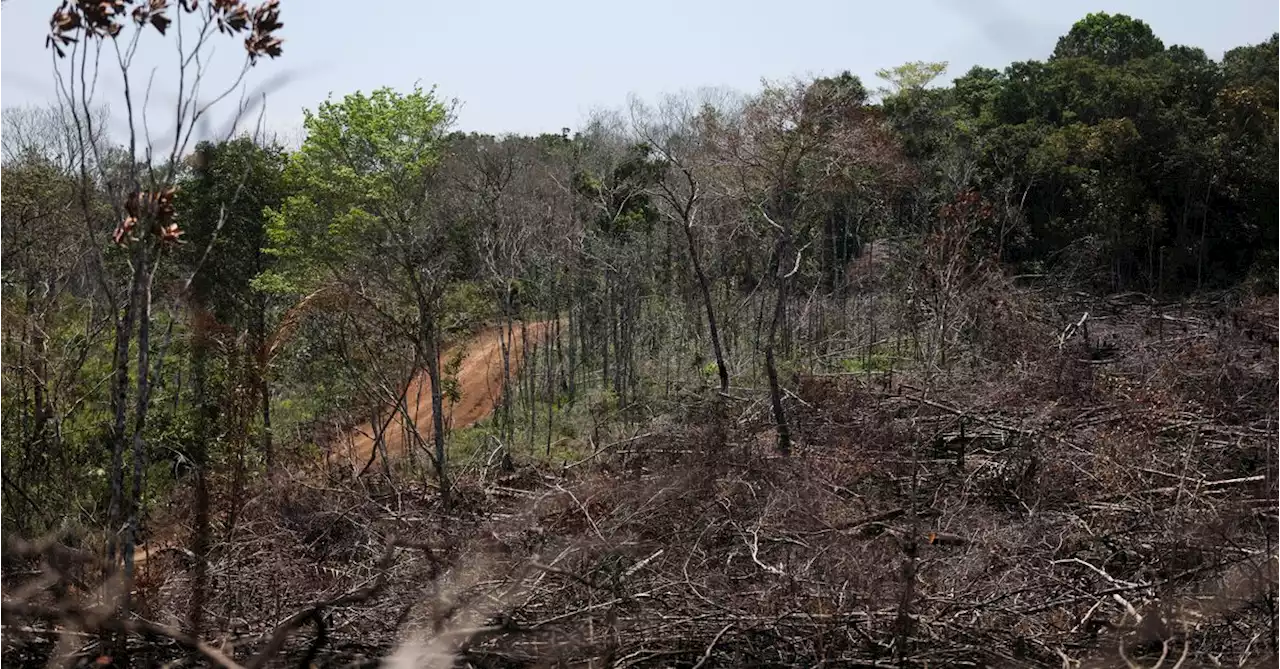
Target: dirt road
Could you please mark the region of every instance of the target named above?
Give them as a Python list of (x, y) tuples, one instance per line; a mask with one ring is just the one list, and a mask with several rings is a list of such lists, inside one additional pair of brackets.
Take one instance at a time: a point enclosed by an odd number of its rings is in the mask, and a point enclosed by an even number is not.
[[(503, 328), (493, 327), (481, 332), (463, 344), (465, 355), (457, 375), (461, 398), (455, 403), (446, 398), (444, 402), (445, 429), (469, 427), (491, 414), (501, 399), (503, 360), (500, 338)], [(410, 384), (406, 398), (409, 416), (424, 439), (429, 442), (434, 431), (429, 378), (424, 370)], [(349, 458), (358, 473), (373, 457), (377, 430), (381, 427), (366, 423), (352, 432), (346, 443), (339, 446), (340, 453)], [(386, 427), (384, 434), (388, 455), (393, 458), (403, 456), (414, 441), (406, 429), (404, 417), (401, 413), (396, 415)], [(520, 325), (515, 325), (510, 346), (511, 372), (514, 377), (522, 361), (524, 338)], [(543, 341), (550, 326), (550, 322), (538, 322), (527, 325), (527, 337), (530, 343)], [(447, 363), (458, 349), (452, 346), (442, 357), (442, 365)]]
[[(463, 344), (465, 355), (457, 375), (460, 388), (460, 398), (457, 404), (446, 399), (444, 405), (446, 425), (453, 429), (471, 426), (491, 414), (501, 398), (503, 361), (500, 340), (501, 327), (492, 327), (481, 332)], [(424, 370), (410, 385), (407, 395), (408, 412), (423, 438), (429, 443), (433, 432), (433, 425), (429, 378)], [(336, 447), (340, 457), (348, 457), (356, 472), (360, 472), (373, 456), (375, 427), (366, 423), (353, 431), (346, 442)], [(406, 433), (403, 417), (400, 413), (388, 425), (385, 432), (388, 455), (393, 458), (405, 455)], [(148, 562), (149, 558), (165, 550), (181, 550), (172, 547), (181, 545), (162, 531), (165, 539), (154, 538), (149, 544), (136, 547), (134, 558), (138, 565)], [(518, 371), (524, 352), (521, 325), (513, 328), (510, 354), (512, 376)], [(532, 343), (541, 342), (548, 333), (552, 322), (540, 322), (527, 325), (527, 340)], [(446, 351), (442, 365), (458, 351), (456, 346)]]

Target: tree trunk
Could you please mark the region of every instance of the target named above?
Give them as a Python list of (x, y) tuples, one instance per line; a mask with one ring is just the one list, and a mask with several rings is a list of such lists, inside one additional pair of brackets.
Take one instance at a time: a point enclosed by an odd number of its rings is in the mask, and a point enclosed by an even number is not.
[(440, 488), (442, 505), (448, 509), (451, 503), (450, 487), (448, 475), (445, 441), (443, 409), (443, 398), (440, 371), (440, 358), (439, 343), (434, 322), (430, 321), (424, 324), (426, 337), (425, 347), (428, 354), (426, 358), (428, 375), (430, 380), (433, 415), (433, 429), (434, 457)]
[[(555, 341), (554, 337), (544, 337), (544, 343), (546, 355), (545, 364), (546, 385), (547, 417), (546, 456), (550, 457), (553, 421), (556, 403), (555, 382), (553, 352)], [(558, 325), (559, 313), (557, 304), (553, 309), (553, 323)]]
[(521, 333), (523, 358), (526, 362), (523, 367), (527, 370), (524, 375), (529, 379), (527, 394), (530, 415), (528, 440), (529, 452), (532, 456), (536, 445), (535, 441), (536, 419), (536, 377), (537, 355), (536, 347), (531, 350), (527, 331), (528, 323), (524, 321), (522, 316), (521, 321)]
[(443, 405), (443, 391), (440, 371), (440, 358), (439, 335), (432, 308), (432, 302), (428, 298), (426, 289), (416, 271), (410, 269), (408, 273), (416, 297), (418, 313), (418, 330), (415, 343), (419, 355), (425, 360), (430, 384), (432, 408), (434, 452), (433, 462), (440, 486), (441, 502), (446, 509), (450, 508), (451, 502), (447, 456), (445, 444)]
[(505, 347), (504, 360), (504, 377), (502, 395), (504, 438), (508, 449), (513, 445), (515, 420), (514, 415), (514, 407), (513, 376), (511, 358), (514, 342), (514, 321), (511, 311), (510, 299), (504, 308), (505, 330), (505, 336), (500, 331), (500, 343)]
[(721, 393), (729, 393), (729, 379), (720, 341), (719, 328), (716, 318), (711, 292), (710, 284), (702, 265), (694, 238), (691, 224), (685, 224), (684, 228), (690, 257), (704, 303), (708, 320), (709, 333), (717, 366)]
[(109, 510), (108, 559), (112, 561), (123, 557), (119, 533), (124, 520), (124, 473), (123, 456), (126, 444), (126, 428), (129, 379), (128, 365), (133, 334), (134, 308), (139, 277), (136, 267), (123, 313), (116, 322), (116, 334), (113, 355), (112, 390), (111, 399), (113, 414), (112, 430), (109, 436), (111, 447), (111, 473)]
[(145, 477), (146, 459), (143, 437), (149, 405), (150, 373), (149, 363), (151, 286), (154, 271), (149, 265), (149, 249), (144, 247), (139, 254), (138, 272), (139, 278), (137, 293), (138, 303), (138, 350), (136, 374), (137, 393), (132, 440), (132, 490), (128, 501), (129, 517), (124, 548), (125, 564), (124, 568), (126, 587), (132, 588), (134, 573), (134, 550), (137, 541), (142, 511), (142, 491)]
[(189, 634), (198, 639), (203, 629), (204, 608), (207, 598), (209, 537), (209, 502), (207, 468), (209, 435), (213, 433), (216, 416), (216, 405), (208, 399), (207, 365), (209, 344), (205, 324), (197, 306), (192, 311), (194, 319), (192, 350), (192, 369), (191, 380), (194, 404), (197, 412), (192, 456), (195, 472), (194, 525), (191, 542), (194, 564), (192, 576), (192, 593), (188, 616)]
[[(609, 354), (609, 323), (612, 319), (609, 315), (610, 310), (606, 309), (604, 322), (597, 321), (593, 330), (597, 330), (601, 332), (601, 336), (599, 337), (602, 360), (602, 366), (601, 389), (604, 390), (608, 389), (610, 381)], [(605, 306), (609, 305), (609, 282), (608, 273), (606, 270), (605, 279)]]
[(783, 455), (790, 455), (791, 439), (783, 405), (780, 385), (776, 366), (775, 353), (778, 326), (783, 317), (790, 277), (787, 273), (786, 261), (790, 248), (789, 235), (780, 234), (777, 246), (778, 269), (777, 274), (777, 291), (773, 314), (766, 337), (765, 350), (766, 373), (769, 385), (771, 403), (777, 430), (777, 450)]
[(51, 414), (47, 400), (46, 391), (47, 375), (46, 371), (47, 343), (43, 321), (37, 314), (35, 292), (33, 282), (28, 282), (27, 305), (28, 326), (31, 342), (30, 350), (31, 356), (30, 361), (32, 381), (32, 393), (33, 405), (32, 424), (29, 443), (46, 452), (51, 452), (50, 445), (45, 443), (48, 425)]
[(568, 358), (568, 370), (566, 370), (568, 378), (568, 399), (572, 404), (577, 398), (577, 341), (579, 337), (574, 334), (581, 330), (580, 319), (572, 316), (575, 311), (572, 304), (577, 300), (570, 295), (571, 301), (566, 312), (568, 319), (566, 326), (566, 332), (568, 336), (568, 349), (566, 353)]
[(259, 296), (255, 321), (256, 338), (259, 354), (257, 376), (262, 424), (262, 450), (267, 475), (270, 479), (274, 474), (275, 456), (271, 421), (270, 390), (268, 375), (266, 340), (266, 300)]

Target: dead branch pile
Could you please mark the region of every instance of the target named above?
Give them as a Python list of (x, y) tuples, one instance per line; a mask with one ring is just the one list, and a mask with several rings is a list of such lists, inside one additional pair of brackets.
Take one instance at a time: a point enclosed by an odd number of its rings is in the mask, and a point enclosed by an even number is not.
[[(1116, 300), (1065, 305), (1059, 336), (1017, 344), (1040, 355), (978, 366), (928, 384), (901, 372), (890, 382), (814, 377), (793, 380), (796, 451), (789, 459), (771, 455), (763, 403), (702, 407), (704, 420), (634, 439), (594, 469), (574, 468), (552, 474), (528, 470), (458, 483), (456, 509), (442, 514), (430, 489), (414, 486), (368, 490), (322, 488), (301, 479), (276, 484), (245, 503), (239, 526), (212, 552), (210, 617), (221, 636), (205, 643), (239, 666), (262, 661), (369, 667), (385, 656), (390, 666), (538, 666), (695, 667), (730, 666), (1261, 666), (1277, 656), (1275, 302), (1178, 306)], [(187, 594), (184, 566), (148, 561), (142, 614), (157, 656), (176, 656), (185, 640), (163, 632), (181, 629)], [(50, 639), (93, 630), (72, 615), (18, 623), (18, 606), (58, 607), (47, 593), (20, 603), (5, 594), (5, 659), (54, 654)], [(91, 637), (56, 652), (93, 656)]]

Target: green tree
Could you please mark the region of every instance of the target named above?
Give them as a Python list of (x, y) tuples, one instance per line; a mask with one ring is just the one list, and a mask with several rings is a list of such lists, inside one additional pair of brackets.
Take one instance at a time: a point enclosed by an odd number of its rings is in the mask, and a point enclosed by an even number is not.
[(176, 259), (181, 266), (200, 269), (193, 279), (192, 290), (220, 323), (246, 330), (253, 329), (256, 337), (261, 338), (266, 305), (265, 295), (252, 289), (252, 278), (269, 268), (272, 258), (263, 252), (268, 242), (265, 209), (279, 207), (285, 196), (284, 171), (288, 157), (279, 145), (261, 145), (251, 137), (246, 136), (223, 142), (201, 142), (188, 160), (191, 168), (181, 181), (177, 203), (183, 214), (186, 244)]
[(227, 526), (234, 528), (240, 505), (238, 492), (246, 477), (246, 455), (255, 406), (261, 419), (259, 448), (270, 476), (275, 465), (271, 429), (271, 400), (267, 376), (267, 295), (252, 288), (252, 278), (267, 268), (265, 207), (278, 207), (283, 197), (284, 150), (277, 146), (262, 146), (247, 136), (223, 142), (201, 142), (188, 158), (175, 206), (181, 211), (188, 243), (177, 252), (177, 266), (192, 275), (187, 301), (190, 362), (189, 386), (194, 414), (189, 435), (178, 447), (189, 452), (195, 480), (195, 529), (192, 550), (196, 557), (189, 616), (195, 629), (202, 626), (208, 583), (206, 561), (210, 545), (210, 519), (209, 470), (216, 459), (212, 446), (223, 446), (232, 463), (233, 494), (228, 501)]
[(1085, 18), (1075, 23), (1068, 33), (1059, 39), (1053, 54), (1053, 59), (1072, 58), (1089, 58), (1108, 65), (1119, 65), (1130, 60), (1149, 57), (1162, 51), (1165, 46), (1146, 23), (1122, 14), (1110, 15), (1105, 12), (1089, 13)]
[(886, 85), (877, 90), (882, 96), (887, 97), (898, 95), (904, 92), (924, 89), (946, 71), (949, 64), (945, 61), (939, 62), (913, 61), (889, 68), (883, 68), (876, 71), (876, 76), (886, 82)]
[(367, 95), (357, 92), (305, 112), (307, 138), (286, 169), (286, 183), (293, 193), (269, 217), (269, 249), (281, 264), (260, 277), (259, 286), (307, 294), (329, 286), (352, 296), (379, 318), (380, 324), (412, 346), (418, 363), (425, 365), (431, 384), (434, 452), (431, 456), (441, 487), (442, 499), (448, 503), (449, 491), (440, 364), (440, 304), (449, 280), (450, 260), (449, 230), (440, 217), (432, 179), (439, 161), (442, 139), (450, 121), (450, 110), (433, 92), (417, 88), (405, 95), (384, 87)]
[[(31, 536), (54, 529), (86, 508), (95, 508), (107, 482), (100, 475), (107, 465), (106, 452), (95, 443), (93, 425), (108, 416), (89, 400), (94, 394), (94, 385), (87, 377), (102, 370), (107, 330), (99, 324), (107, 314), (98, 309), (89, 276), (93, 269), (86, 226), (78, 217), (79, 182), (57, 162), (50, 146), (27, 145), (15, 154), (7, 152), (0, 174), (4, 220), (0, 230), (0, 265), (3, 269), (3, 419), (0, 423), (3, 449), (4, 527)], [(6, 109), (5, 141), (9, 141), (10, 118)], [(100, 193), (85, 194), (97, 205)]]

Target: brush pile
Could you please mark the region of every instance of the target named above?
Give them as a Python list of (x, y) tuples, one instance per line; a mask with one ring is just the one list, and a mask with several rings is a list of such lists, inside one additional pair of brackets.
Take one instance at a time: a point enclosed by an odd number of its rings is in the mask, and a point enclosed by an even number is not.
[[(593, 460), (553, 471), (487, 471), (457, 484), (454, 507), (445, 513), (425, 485), (324, 486), (305, 476), (263, 488), (243, 505), (237, 525), (214, 542), (205, 639), (235, 666), (306, 661), (325, 666), (645, 667), (936, 666), (1262, 666), (1277, 656), (1276, 356), (1275, 302), (1167, 306), (1125, 297), (1057, 305), (1062, 316), (1029, 321), (1002, 355), (960, 371), (790, 378), (795, 453), (775, 456), (767, 403), (724, 399), (602, 450)], [(176, 550), (144, 564), (135, 595), (139, 615), (157, 628), (140, 629), (138, 652), (157, 662), (188, 654), (177, 635), (190, 608), (189, 565)], [(72, 615), (19, 620), (20, 604), (5, 599), (5, 659), (38, 665), (51, 655), (93, 658), (97, 641), (79, 630)], [(53, 590), (30, 589), (27, 606), (68, 613)], [(6, 590), (37, 580), (10, 555)]]

